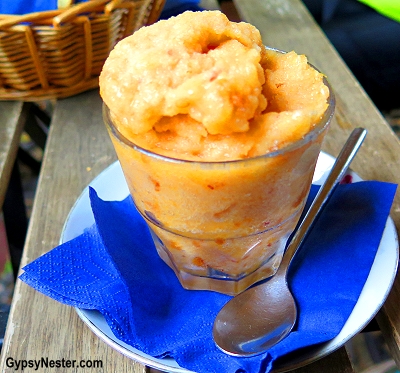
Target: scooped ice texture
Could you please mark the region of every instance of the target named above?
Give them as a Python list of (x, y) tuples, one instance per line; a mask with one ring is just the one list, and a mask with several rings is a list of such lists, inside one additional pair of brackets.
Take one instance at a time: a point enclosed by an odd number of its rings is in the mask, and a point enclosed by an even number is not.
[(154, 152), (173, 157), (193, 160), (216, 161), (246, 158), (268, 153), (299, 139), (307, 133), (321, 117), (327, 108), (328, 89), (323, 82), (323, 76), (308, 65), (306, 57), (292, 52), (285, 54), (265, 49), (259, 31), (250, 24), (230, 22), (220, 11), (188, 12), (143, 28), (118, 43), (105, 63), (100, 79), (101, 96), (109, 108), (119, 131), (127, 138), (138, 145)]

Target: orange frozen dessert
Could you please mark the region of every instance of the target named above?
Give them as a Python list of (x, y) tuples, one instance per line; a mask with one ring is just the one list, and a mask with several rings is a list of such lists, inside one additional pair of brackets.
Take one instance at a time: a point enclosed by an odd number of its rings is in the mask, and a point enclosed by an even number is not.
[(100, 92), (105, 104), (104, 117), (134, 201), (151, 228), (159, 254), (176, 272), (183, 286), (196, 289), (208, 289), (235, 294), (261, 279), (271, 276), (277, 269), (288, 237), (296, 225), (308, 194), (321, 143), (333, 111), (331, 93), (323, 76), (307, 63), (306, 57), (293, 52), (285, 53), (265, 48), (257, 29), (249, 24), (230, 22), (220, 11), (188, 12), (143, 28), (118, 43), (105, 63), (100, 78)]

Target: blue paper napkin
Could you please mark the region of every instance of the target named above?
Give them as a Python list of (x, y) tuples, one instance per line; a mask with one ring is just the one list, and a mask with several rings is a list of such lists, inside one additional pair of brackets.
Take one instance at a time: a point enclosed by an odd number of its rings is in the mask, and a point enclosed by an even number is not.
[[(289, 281), (299, 308), (298, 322), (293, 332), (284, 340), (264, 354), (249, 358), (239, 358), (226, 355), (215, 346), (212, 337), (212, 327), (215, 316), (231, 296), (208, 291), (189, 291), (182, 288), (173, 272), (157, 255), (148, 228), (136, 210), (130, 197), (120, 202), (100, 200), (94, 189), (90, 189), (91, 204), (96, 223), (80, 236), (59, 246), (23, 268), (25, 272), (19, 278), (39, 291), (65, 304), (87, 309), (96, 309), (102, 313), (116, 336), (122, 341), (154, 357), (172, 357), (184, 368), (199, 373), (244, 373), (269, 372), (277, 359), (301, 348), (330, 340), (339, 333), (356, 303), (371, 268), (390, 210), (397, 185), (370, 181), (338, 186), (307, 239), (291, 268)], [(310, 193), (309, 202), (315, 195), (317, 187), (313, 187)]]

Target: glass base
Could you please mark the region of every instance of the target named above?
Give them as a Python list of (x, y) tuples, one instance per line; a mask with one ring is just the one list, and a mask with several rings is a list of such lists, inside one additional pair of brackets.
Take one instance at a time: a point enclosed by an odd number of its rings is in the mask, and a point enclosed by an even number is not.
[(275, 274), (281, 262), (287, 238), (285, 236), (279, 243), (279, 248), (270, 256), (263, 260), (258, 268), (249, 273), (245, 273), (240, 276), (235, 276), (235, 278), (230, 278), (228, 274), (222, 272), (209, 267), (207, 269), (207, 275), (205, 276), (203, 271), (197, 274), (192, 270), (190, 271), (185, 268), (178, 268), (170, 254), (161, 241), (154, 232), (151, 232), (154, 240), (157, 251), (160, 257), (175, 273), (183, 288), (190, 290), (207, 290), (214, 291), (234, 296), (240, 293), (259, 281), (269, 278)]

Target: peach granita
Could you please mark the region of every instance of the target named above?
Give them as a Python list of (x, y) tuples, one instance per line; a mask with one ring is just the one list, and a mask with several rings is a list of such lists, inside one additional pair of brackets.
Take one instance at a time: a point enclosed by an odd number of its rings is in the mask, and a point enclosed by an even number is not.
[(258, 30), (250, 24), (231, 22), (219, 11), (185, 13), (140, 29), (117, 44), (105, 63), (100, 78), (100, 90), (104, 103), (104, 118), (135, 204), (150, 226), (158, 253), (176, 273), (183, 286), (190, 289), (208, 289), (236, 295), (255, 282), (273, 275), (280, 263), (287, 239), (297, 224), (308, 194), (321, 144), (333, 112), (334, 104), (331, 91), (323, 75), (308, 64), (306, 57), (293, 52), (285, 53), (264, 47)]

